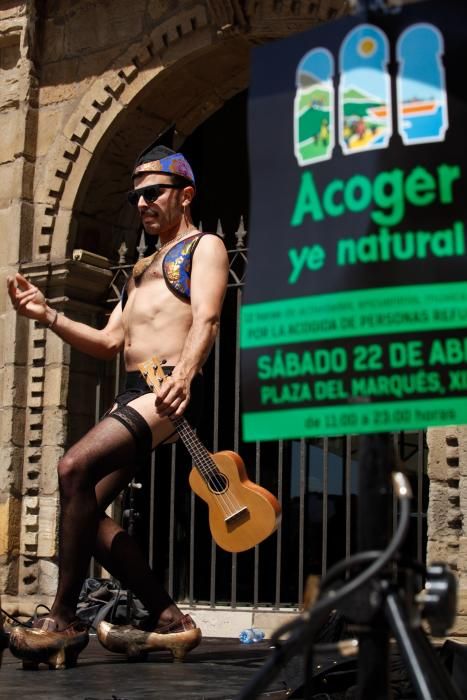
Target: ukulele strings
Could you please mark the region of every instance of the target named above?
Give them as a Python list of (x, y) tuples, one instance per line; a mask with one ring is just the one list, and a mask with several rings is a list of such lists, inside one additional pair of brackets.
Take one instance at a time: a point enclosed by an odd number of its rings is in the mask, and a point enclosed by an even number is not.
[[(183, 417), (180, 417), (175, 419), (171, 419), (179, 432), (181, 437), (190, 453), (197, 468), (208, 483), (213, 485), (212, 490), (217, 488), (220, 493), (213, 492), (218, 500), (219, 505), (224, 514), (228, 515), (232, 515), (240, 509), (241, 505), (232, 493), (225, 489), (225, 485), (218, 476), (219, 470), (213, 459), (209, 454), (204, 446)], [(193, 453), (196, 449), (199, 454), (199, 459), (195, 457)]]
[(218, 476), (219, 471), (214, 461), (209, 457), (202, 456), (198, 458), (193, 458), (194, 464), (209, 485), (211, 491), (216, 497), (218, 504), (225, 515), (232, 515), (240, 509), (241, 505), (232, 493), (225, 487), (225, 483)]

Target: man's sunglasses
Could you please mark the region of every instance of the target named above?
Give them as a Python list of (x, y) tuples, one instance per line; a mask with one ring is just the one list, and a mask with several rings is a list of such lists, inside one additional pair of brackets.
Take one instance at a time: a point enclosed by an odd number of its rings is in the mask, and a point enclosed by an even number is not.
[(186, 185), (174, 184), (167, 184), (155, 184), (129, 191), (127, 194), (128, 201), (133, 206), (137, 205), (141, 196), (142, 196), (145, 201), (148, 205), (156, 201), (164, 189), (168, 188), (177, 189), (181, 189)]

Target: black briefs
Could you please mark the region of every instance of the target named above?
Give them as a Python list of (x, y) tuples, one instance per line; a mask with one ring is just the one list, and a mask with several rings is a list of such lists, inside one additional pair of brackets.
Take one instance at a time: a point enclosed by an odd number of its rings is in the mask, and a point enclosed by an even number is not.
[[(114, 418), (124, 425), (133, 436), (138, 447), (137, 454), (139, 460), (148, 456), (152, 449), (152, 432), (147, 422), (135, 409), (128, 405), (135, 399), (152, 391), (139, 371), (127, 372), (126, 378), (125, 389), (115, 397), (116, 409), (106, 413), (104, 417), (110, 417)], [(190, 390), (190, 401), (183, 415), (192, 427), (196, 428), (200, 421), (203, 407), (204, 379), (202, 375), (198, 374), (193, 379)], [(162, 369), (169, 375), (174, 368), (166, 366)], [(165, 439), (172, 437), (175, 431)]]

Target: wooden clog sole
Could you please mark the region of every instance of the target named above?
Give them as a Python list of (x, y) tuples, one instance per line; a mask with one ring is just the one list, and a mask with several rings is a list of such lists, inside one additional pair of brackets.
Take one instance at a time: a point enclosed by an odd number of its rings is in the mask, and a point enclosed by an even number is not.
[(84, 632), (74, 635), (60, 635), (60, 632), (44, 632), (40, 630), (21, 628), (12, 632), (10, 636), (10, 650), (14, 656), (22, 660), (24, 670), (35, 670), (41, 662), (53, 670), (61, 670), (76, 665), (78, 655), (87, 645), (89, 640), (88, 633)]
[(98, 639), (107, 650), (119, 653), (126, 654), (129, 659), (141, 658), (149, 652), (164, 650), (170, 651), (175, 661), (182, 661), (188, 652), (200, 644), (202, 635), (199, 627), (179, 632), (164, 634), (139, 630), (130, 625), (122, 626), (113, 625), (105, 620), (98, 624), (97, 633)]

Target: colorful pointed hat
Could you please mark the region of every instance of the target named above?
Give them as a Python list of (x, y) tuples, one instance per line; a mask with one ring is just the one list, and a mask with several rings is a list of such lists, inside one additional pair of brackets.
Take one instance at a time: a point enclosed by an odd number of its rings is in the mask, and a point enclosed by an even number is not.
[(132, 178), (141, 174), (160, 173), (174, 175), (178, 175), (186, 179), (194, 185), (195, 179), (190, 165), (183, 155), (167, 147), (153, 143), (139, 155), (133, 170)]

